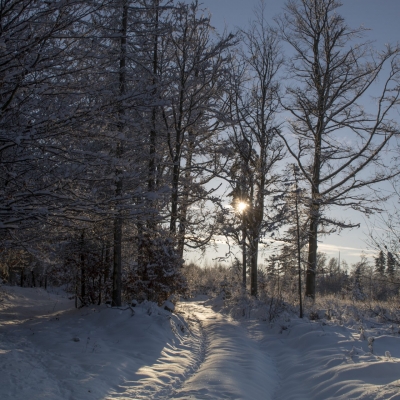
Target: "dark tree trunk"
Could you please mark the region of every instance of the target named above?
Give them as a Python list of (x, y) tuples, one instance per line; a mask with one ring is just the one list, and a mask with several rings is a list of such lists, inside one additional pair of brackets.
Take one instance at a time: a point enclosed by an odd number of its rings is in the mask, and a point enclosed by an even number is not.
[[(156, 187), (156, 167), (156, 149), (157, 131), (156, 126), (157, 108), (153, 106), (152, 113), (152, 127), (150, 133), (150, 139), (149, 162), (149, 169), (148, 188), (149, 192), (153, 192)], [(154, 31), (153, 58), (153, 79), (152, 83), (155, 88), (153, 92), (153, 95), (155, 98), (157, 94), (157, 90), (156, 86), (157, 82), (158, 66), (158, 40), (159, 18), (159, 0), (155, 0), (154, 4), (155, 10), (154, 9), (155, 16)]]
[(185, 243), (185, 238), (187, 222), (187, 216), (189, 204), (189, 196), (191, 180), (191, 170), (193, 155), (193, 138), (191, 133), (189, 133), (189, 146), (185, 170), (185, 180), (181, 204), (179, 226), (178, 251), (179, 256), (183, 259), (183, 255)]
[(322, 116), (318, 124), (314, 160), (312, 194), (312, 203), (310, 207), (310, 214), (309, 237), (308, 262), (306, 280), (306, 288), (305, 295), (311, 299), (315, 299), (316, 288), (315, 281), (316, 283), (317, 258), (318, 236), (318, 227), (320, 215), (320, 195), (319, 191), (321, 163), (321, 135), (323, 120)]
[(251, 290), (250, 292), (252, 296), (257, 297), (258, 293), (258, 282), (257, 278), (258, 268), (258, 248), (259, 244), (258, 242), (258, 238), (252, 238), (251, 249), (251, 255), (250, 260), (251, 264), (250, 268), (251, 280)]
[(25, 269), (21, 268), (20, 281), (20, 287), (23, 287), (24, 281), (24, 270)]
[(247, 254), (246, 249), (247, 231), (244, 219), (244, 214), (242, 217), (243, 224), (242, 233), (242, 280), (244, 289), (246, 289), (247, 285)]
[(295, 197), (295, 203), (296, 223), (297, 245), (297, 251), (298, 273), (298, 286), (299, 300), (300, 314), (300, 318), (303, 318), (302, 291), (302, 281), (301, 277), (302, 273), (301, 266), (301, 252), (300, 229), (300, 220), (298, 207), (299, 203), (299, 192), (297, 178), (296, 174), (296, 170), (294, 171), (296, 184), (295, 189), (296, 190)]
[(86, 297), (86, 269), (85, 265), (84, 244), (84, 232), (83, 230), (81, 237), (81, 253), (80, 257), (81, 275), (80, 282), (81, 280), (81, 292), (80, 294), (82, 305), (85, 305), (86, 301), (85, 299)]
[[(100, 271), (98, 279), (98, 289), (99, 293), (98, 298), (98, 305), (101, 305), (102, 297), (102, 275), (101, 271)], [(105, 246), (104, 241), (102, 247), (101, 260), (101, 264), (103, 267), (103, 275), (105, 271), (105, 248)]]
[(110, 269), (110, 255), (111, 243), (108, 239), (106, 242), (105, 256), (104, 275), (104, 285), (106, 285), (108, 281), (109, 277)]
[[(113, 277), (112, 306), (121, 306), (122, 302), (122, 226), (123, 224), (122, 217), (119, 210), (116, 210), (117, 214), (114, 221), (114, 250)], [(124, 118), (125, 112), (123, 100), (126, 90), (126, 56), (128, 11), (128, 1), (125, 0), (123, 5), (121, 30), (120, 49), (119, 83), (120, 103), (118, 107), (118, 129), (121, 134), (124, 132), (125, 124)], [(116, 191), (116, 198), (119, 199), (122, 194), (122, 171), (118, 170), (117, 172)], [(123, 152), (123, 146), (121, 140), (117, 146), (117, 151), (116, 158), (121, 159)]]
[[(178, 220), (178, 201), (179, 197), (178, 190), (179, 192), (180, 171), (181, 147), (180, 143), (177, 143), (176, 148), (176, 155), (174, 159), (173, 173), (172, 184), (171, 207), (171, 211), (170, 232), (176, 235), (176, 224)], [(177, 136), (177, 142), (181, 140), (179, 133)]]

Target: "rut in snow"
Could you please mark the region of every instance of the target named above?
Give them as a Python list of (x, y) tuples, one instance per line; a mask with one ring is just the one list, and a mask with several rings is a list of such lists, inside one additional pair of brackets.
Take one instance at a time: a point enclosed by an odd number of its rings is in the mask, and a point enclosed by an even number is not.
[(127, 381), (124, 385), (120, 386), (120, 393), (115, 393), (108, 397), (114, 399), (136, 398), (139, 399), (171, 399), (180, 390), (187, 380), (191, 378), (200, 368), (206, 356), (208, 343), (207, 336), (201, 321), (193, 310), (188, 302), (183, 310), (181, 306), (177, 318), (171, 319), (171, 327), (176, 337), (176, 340), (164, 347), (159, 358), (155, 364), (143, 367), (136, 375), (142, 375), (138, 381)]
[(265, 400), (272, 399), (278, 381), (275, 367), (267, 352), (263, 351), (258, 341), (252, 340), (247, 331), (240, 323), (227, 316), (212, 310), (212, 308), (201, 303), (192, 302), (181, 305), (183, 309), (190, 308), (191, 314), (196, 316), (203, 330), (207, 345), (204, 359), (199, 366), (198, 370), (189, 378), (185, 380), (181, 386), (174, 394), (173, 399), (185, 399), (189, 398), (198, 399), (261, 399)]

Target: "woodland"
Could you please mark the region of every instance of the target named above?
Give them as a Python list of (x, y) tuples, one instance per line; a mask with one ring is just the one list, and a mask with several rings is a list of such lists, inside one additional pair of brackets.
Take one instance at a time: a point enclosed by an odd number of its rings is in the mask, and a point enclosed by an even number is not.
[[(287, 303), (298, 307), (302, 316), (302, 302), (331, 295), (356, 301), (398, 299), (400, 294), (399, 245), (399, 214), (385, 208), (388, 200), (398, 203), (399, 147), (400, 48), (394, 43), (378, 49), (364, 36), (366, 28), (350, 28), (340, 13), (339, 0), (288, 0), (272, 24), (267, 22), (268, 10), (262, 0), (252, 22), (244, 29), (220, 32), (213, 27), (212, 16), (198, 1), (148, 0), (2, 0), (0, 4), (0, 275), (5, 285), (28, 287), (62, 287), (74, 296), (76, 308), (105, 303), (117, 307), (133, 300), (159, 303), (198, 294), (219, 295), (234, 299), (244, 295), (267, 302), (271, 318)], [(368, 244), (377, 251), (374, 266), (365, 257), (352, 266), (317, 251), (320, 237), (358, 226), (350, 220), (331, 217), (332, 210), (350, 209), (368, 216), (379, 215), (379, 228), (372, 225)], [(184, 261), (189, 249), (205, 250), (220, 240), (241, 249), (241, 257), (232, 260), (230, 267), (203, 267)], [(271, 245), (277, 249), (266, 259), (262, 251)], [(391, 190), (379, 190), (383, 183)]]

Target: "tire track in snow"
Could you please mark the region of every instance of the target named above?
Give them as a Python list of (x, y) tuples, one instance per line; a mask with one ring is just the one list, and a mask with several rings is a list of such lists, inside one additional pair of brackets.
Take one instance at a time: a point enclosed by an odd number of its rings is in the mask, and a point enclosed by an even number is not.
[[(186, 308), (190, 313), (186, 321), (188, 324), (190, 334), (194, 341), (196, 348), (195, 356), (193, 358), (196, 362), (190, 367), (185, 375), (185, 379), (180, 382), (173, 388), (169, 394), (169, 398), (177, 394), (177, 393), (185, 384), (190, 378), (194, 376), (201, 367), (206, 357), (209, 344), (208, 338), (201, 320), (197, 316), (194, 312), (192, 307), (187, 303)], [(189, 323), (193, 324), (190, 328)]]
[(267, 400), (272, 399), (277, 383), (276, 368), (271, 359), (258, 342), (251, 337), (244, 326), (230, 317), (214, 311), (209, 307), (205, 307), (200, 303), (192, 303), (192, 314), (196, 316), (203, 330), (207, 345), (203, 360), (198, 369), (191, 377), (185, 380), (172, 399), (236, 399)]
[(139, 379), (127, 381), (122, 392), (111, 397), (117, 399), (153, 399), (157, 400), (166, 399), (235, 399), (268, 400), (272, 399), (277, 386), (278, 379), (275, 366), (268, 354), (258, 341), (250, 335), (243, 324), (225, 315), (214, 311), (209, 307), (199, 302), (188, 302), (181, 305), (178, 309), (181, 313), (171, 318), (172, 328), (179, 343), (165, 346), (156, 364), (144, 366), (136, 375)]
[[(251, 339), (259, 343), (261, 350), (268, 353), (273, 363), (275, 374), (277, 378), (275, 389), (271, 394), (271, 400), (280, 400), (279, 397), (283, 384), (282, 366), (279, 357), (271, 351), (271, 345), (268, 340), (265, 334), (265, 326), (260, 325), (259, 321), (255, 320), (249, 320), (246, 324), (248, 334)], [(283, 345), (282, 340), (279, 340), (279, 344)]]
[(208, 344), (207, 335), (200, 320), (195, 313), (195, 308), (189, 303), (177, 308), (179, 313), (171, 319), (171, 327), (178, 342), (163, 348), (162, 355), (156, 364), (146, 367), (143, 371), (145, 377), (135, 382), (134, 381), (126, 382), (124, 391), (118, 395), (114, 394), (113, 398), (126, 399), (130, 398), (141, 399), (171, 399), (182, 387), (200, 368), (206, 356)]

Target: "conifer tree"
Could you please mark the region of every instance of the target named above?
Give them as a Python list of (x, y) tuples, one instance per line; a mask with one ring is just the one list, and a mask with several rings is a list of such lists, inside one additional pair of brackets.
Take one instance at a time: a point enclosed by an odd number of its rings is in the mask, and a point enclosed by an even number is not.
[(383, 251), (381, 250), (380, 250), (377, 257), (375, 257), (375, 273), (381, 277), (384, 277), (385, 273), (386, 262), (386, 258)]
[(388, 251), (387, 253), (387, 257), (386, 264), (387, 265), (386, 270), (387, 274), (392, 282), (395, 276), (396, 266), (396, 260), (392, 252)]

